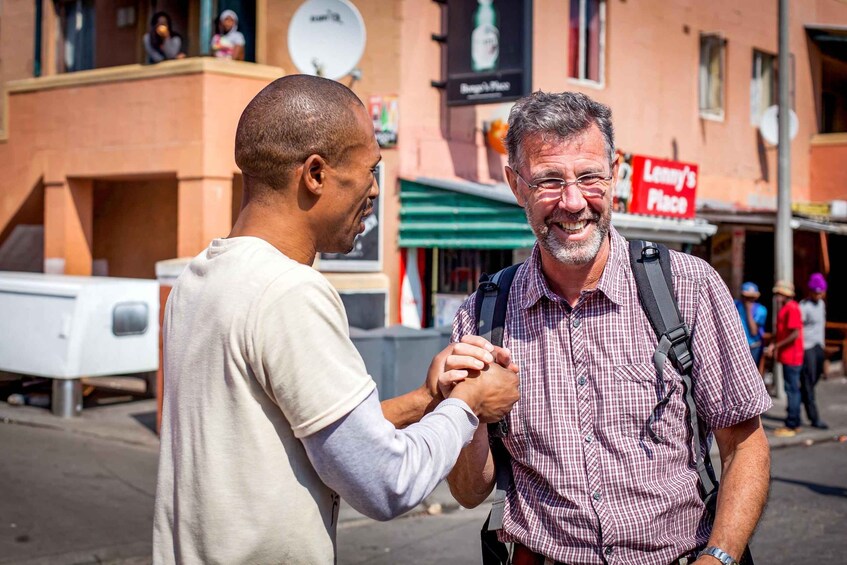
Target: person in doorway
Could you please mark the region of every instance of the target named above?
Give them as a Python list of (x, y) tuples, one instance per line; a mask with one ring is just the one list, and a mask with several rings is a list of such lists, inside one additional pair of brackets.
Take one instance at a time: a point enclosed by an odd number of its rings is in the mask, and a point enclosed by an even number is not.
[(238, 15), (232, 10), (227, 9), (222, 12), (218, 19), (218, 24), (219, 28), (213, 37), (211, 43), (211, 49), (214, 56), (218, 58), (237, 60), (244, 60), (244, 53), (246, 42), (244, 35), (238, 31)]
[[(334, 563), (339, 495), (365, 515), (385, 521), (416, 506), (444, 478), (480, 422), (493, 421), (505, 414), (519, 397), (516, 367), (509, 363), (509, 353), (478, 339), (450, 345), (431, 362), (426, 386), (380, 405), (374, 383), (351, 340), (343, 303), (335, 290), (311, 265), (317, 253), (349, 253), (379, 193), (373, 173), (381, 158), (369, 114), (354, 93), (338, 82), (312, 76), (290, 75), (270, 83), (248, 104), (239, 121), (235, 141), (235, 161), (243, 173), (244, 198), (241, 212), (228, 238), (216, 239), (189, 263), (168, 297), (164, 325), (164, 403), (153, 539), (154, 563)], [(438, 384), (474, 375), (450, 390), (445, 401), (438, 396)]]
[(180, 59), (186, 57), (182, 36), (174, 31), (171, 18), (166, 12), (156, 12), (151, 19), (150, 29), (143, 37), (143, 43), (147, 57), (147, 62), (152, 64), (167, 60)]
[[(689, 429), (681, 375), (668, 362), (660, 376), (652, 360), (658, 341), (640, 304), (626, 241), (611, 224), (612, 194), (618, 173), (610, 109), (581, 93), (533, 93), (515, 103), (509, 115), (507, 180), (537, 239), (529, 259), (517, 269), (509, 294), (503, 339), (521, 373), (521, 398), (506, 419), (508, 433), (502, 442), (509, 453), (513, 480), (506, 496), (500, 541), (514, 543), (514, 563), (715, 563), (714, 556), (728, 555), (740, 560), (766, 501), (769, 477), (769, 449), (759, 416), (772, 405), (751, 356), (729, 291), (715, 270), (698, 258), (671, 250), (672, 279), (681, 313), (691, 331), (693, 399), (706, 432), (697, 446)], [(474, 507), (486, 499), (494, 486), (494, 465), (486, 427), (480, 427), (448, 477), (452, 493), (463, 506)], [(713, 432), (721, 457), (722, 477), (713, 526), (702, 498), (694, 451), (706, 449), (708, 432)], [(475, 294), (460, 309), (454, 321), (454, 342), (477, 331)], [(659, 386), (667, 391), (657, 398)]]
[(767, 308), (757, 301), (760, 296), (759, 287), (754, 282), (746, 282), (741, 285), (740, 299), (735, 300), (735, 305), (739, 315), (755, 365), (758, 367), (763, 353), (763, 346), (764, 328), (767, 318)]
[(782, 364), (784, 387), (787, 399), (787, 414), (784, 427), (776, 429), (773, 433), (778, 437), (792, 437), (800, 430), (800, 407), (801, 403), (800, 384), (801, 373), (803, 362), (803, 320), (799, 305), (794, 299), (795, 293), (793, 283), (782, 280), (776, 282), (773, 291), (776, 298), (778, 308), (776, 334), (774, 342), (770, 344), (766, 350), (767, 355), (774, 356), (777, 361)]
[(820, 417), (815, 398), (815, 388), (824, 372), (824, 356), (826, 313), (824, 298), (827, 288), (826, 278), (820, 273), (814, 273), (810, 276), (807, 286), (808, 294), (799, 304), (802, 315), (803, 325), (803, 365), (800, 383), (800, 394), (808, 418), (812, 426), (819, 429), (828, 429), (828, 426)]

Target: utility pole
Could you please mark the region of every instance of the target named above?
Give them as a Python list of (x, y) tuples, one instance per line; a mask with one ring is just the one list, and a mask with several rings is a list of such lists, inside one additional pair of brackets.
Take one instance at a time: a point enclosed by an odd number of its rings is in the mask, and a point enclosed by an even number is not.
[[(791, 207), (791, 172), (790, 149), (790, 85), (789, 10), (789, 0), (779, 0), (778, 29), (778, 91), (779, 95), (778, 132), (778, 178), (777, 213), (775, 231), (775, 279), (793, 282), (793, 237), (791, 225), (792, 212)], [(782, 367), (775, 363), (774, 386), (777, 398), (784, 397)], [(777, 317), (776, 304), (774, 299), (773, 321), (775, 330)]]

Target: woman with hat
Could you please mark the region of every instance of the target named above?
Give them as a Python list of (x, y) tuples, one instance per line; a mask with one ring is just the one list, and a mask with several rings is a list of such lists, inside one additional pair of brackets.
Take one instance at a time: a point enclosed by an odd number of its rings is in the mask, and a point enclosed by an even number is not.
[(762, 356), (763, 348), (764, 327), (767, 317), (767, 307), (757, 302), (760, 295), (759, 288), (755, 283), (747, 281), (741, 285), (740, 299), (735, 300), (735, 305), (743, 326), (754, 362), (758, 368)]
[(218, 58), (240, 60), (244, 60), (244, 52), (246, 40), (243, 34), (238, 31), (238, 15), (232, 10), (228, 9), (222, 11), (218, 19), (218, 23), (219, 29), (212, 39), (211, 48), (214, 56)]
[(804, 354), (800, 385), (801, 399), (812, 426), (821, 429), (828, 429), (827, 425), (820, 418), (816, 404), (814, 389), (823, 372), (826, 316), (825, 304), (823, 299), (827, 289), (827, 283), (822, 273), (812, 273), (807, 285), (808, 291), (807, 297), (799, 303), (803, 321), (803, 338)]
[(768, 356), (775, 355), (777, 360), (783, 367), (784, 388), (788, 402), (785, 426), (775, 430), (774, 434), (779, 437), (790, 437), (796, 435), (800, 426), (800, 406), (801, 402), (800, 387), (800, 379), (803, 362), (803, 323), (801, 311), (798, 303), (793, 299), (795, 295), (793, 283), (783, 280), (778, 280), (773, 288), (778, 308), (776, 335), (775, 342), (769, 345), (765, 352)]

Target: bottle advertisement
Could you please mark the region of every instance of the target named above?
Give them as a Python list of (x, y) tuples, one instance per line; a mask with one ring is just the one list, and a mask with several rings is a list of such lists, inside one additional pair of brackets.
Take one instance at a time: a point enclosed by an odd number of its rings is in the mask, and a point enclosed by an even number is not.
[(446, 88), (448, 105), (462, 105), (504, 102), (517, 99), (529, 92), (531, 81), (531, 2), (527, 0), (448, 0), (447, 5), (447, 75)]
[(399, 98), (395, 95), (374, 95), (369, 98), (369, 106), (377, 141), (380, 148), (391, 148), (396, 146), (398, 139), (399, 105)]

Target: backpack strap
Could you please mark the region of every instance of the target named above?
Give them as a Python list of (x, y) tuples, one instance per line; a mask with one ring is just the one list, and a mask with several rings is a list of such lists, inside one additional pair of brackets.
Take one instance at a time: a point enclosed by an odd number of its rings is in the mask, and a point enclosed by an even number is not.
[[(489, 277), (483, 275), (477, 290), (476, 303), (477, 334), (483, 337), (495, 346), (502, 346), (509, 292), (516, 272), (520, 263), (506, 268)], [(486, 523), (489, 531), (502, 529), (506, 496), (507, 492), (513, 481), (510, 455), (504, 445), (502, 440), (509, 432), (505, 419), (488, 425), (489, 442), (495, 466), (495, 492), (490, 515)]]
[(647, 241), (633, 240), (629, 242), (630, 248), (630, 261), (641, 305), (658, 338), (658, 344), (653, 356), (653, 362), (657, 372), (661, 399), (651, 413), (646, 426), (647, 432), (654, 441), (662, 441), (652, 428), (664, 406), (668, 403), (675, 388), (665, 391), (663, 372), (665, 360), (669, 359), (683, 379), (683, 396), (688, 409), (688, 422), (694, 442), (694, 461), (700, 481), (700, 497), (708, 503), (714, 501), (717, 485), (708, 450), (701, 456), (701, 439), (706, 437), (706, 429), (698, 417), (693, 394), (694, 384), (691, 375), (693, 357), (690, 347), (690, 330), (682, 319), (673, 291), (670, 254), (666, 246)]

